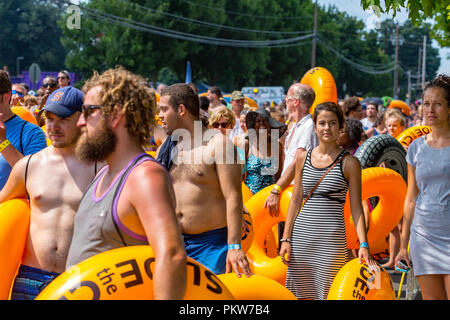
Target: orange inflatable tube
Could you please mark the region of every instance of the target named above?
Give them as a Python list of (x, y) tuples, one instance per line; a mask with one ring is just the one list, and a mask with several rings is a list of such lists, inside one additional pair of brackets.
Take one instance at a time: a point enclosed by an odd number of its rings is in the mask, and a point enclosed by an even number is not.
[[(369, 221), (369, 229), (367, 234), (369, 245), (370, 246), (389, 234), (389, 233), (399, 222), (403, 214), (403, 206), (406, 196), (407, 190), (407, 186), (401, 175), (391, 169), (379, 167), (366, 168), (362, 172), (362, 200), (372, 197), (379, 197), (379, 201), (377, 205), (370, 214)], [(348, 249), (359, 249), (359, 244), (353, 220), (351, 214), (349, 197), (348, 192), (344, 208), (344, 214), (347, 242)]]
[(407, 147), (416, 139), (431, 132), (431, 127), (423, 125), (419, 126), (417, 126), (411, 127), (407, 129), (400, 133), (401, 134), (395, 138), (402, 144), (402, 145)]
[(314, 90), (315, 94), (315, 99), (313, 104), (310, 108), (310, 114), (312, 115), (316, 106), (324, 102), (332, 102), (337, 103), (337, 91), (335, 81), (331, 73), (326, 69), (322, 67), (314, 67), (305, 73), (300, 82), (300, 83), (308, 85)]
[(392, 285), (392, 281), (388, 273), (381, 267), (379, 272), (373, 274), (369, 271), (366, 263), (360, 264), (357, 258), (350, 261), (342, 267), (336, 276), (328, 293), (327, 300), (395, 300), (395, 293)]
[(17, 271), (20, 264), (25, 247), (29, 228), (30, 218), (30, 208), (27, 200), (23, 199), (13, 199), (0, 204), (0, 290), (0, 300), (7, 300), (9, 297), (12, 285)]
[(24, 120), (34, 124), (37, 125), (37, 122), (35, 118), (28, 108), (19, 106), (13, 106), (15, 107), (11, 107), (11, 111), (17, 115)]
[(243, 252), (247, 252), (253, 242), (254, 238), (254, 236), (253, 221), (251, 216), (247, 209), (246, 209), (244, 205), (243, 216), (244, 224), (241, 237), (241, 245)]
[(399, 100), (392, 100), (389, 105), (388, 108), (395, 108), (400, 109), (402, 113), (406, 116), (409, 116), (410, 114), (410, 109), (408, 105), (403, 101)]
[(268, 257), (265, 253), (265, 242), (267, 235), (271, 230), (273, 226), (282, 221), (285, 221), (287, 210), (292, 194), (292, 186), (287, 188), (281, 193), (280, 202), (280, 212), (277, 217), (273, 217), (268, 213), (268, 209), (264, 207), (265, 201), (273, 188), (273, 184), (261, 190), (252, 197), (245, 205), (252, 217), (254, 230), (254, 240), (247, 254), (252, 272), (269, 278), (278, 282), (283, 285), (285, 284), (287, 266), (281, 260), (279, 256), (272, 258)]
[[(155, 256), (150, 246), (131, 246), (104, 252), (87, 259), (67, 270), (52, 281), (38, 296), (35, 300), (153, 300), (153, 284), (152, 280), (154, 269)], [(218, 277), (201, 264), (188, 257), (187, 262), (187, 281), (184, 299), (193, 300), (215, 300), (234, 299), (234, 297)]]
[(232, 293), (236, 300), (297, 300), (294, 294), (293, 294), (285, 287), (276, 281), (260, 275), (255, 274), (248, 278), (245, 276), (238, 277), (233, 273), (226, 274), (221, 274), (217, 276)]

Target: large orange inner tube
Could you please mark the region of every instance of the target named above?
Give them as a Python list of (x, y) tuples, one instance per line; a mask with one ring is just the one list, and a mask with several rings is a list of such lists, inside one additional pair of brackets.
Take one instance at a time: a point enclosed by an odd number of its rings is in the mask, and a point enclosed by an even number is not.
[[(111, 250), (98, 254), (81, 262), (67, 270), (52, 281), (38, 296), (35, 300), (153, 300), (153, 280), (155, 256), (150, 246), (131, 246)], [(231, 293), (216, 275), (195, 260), (188, 258), (186, 269), (187, 280), (184, 299), (193, 300), (221, 300), (235, 299)]]
[(418, 126), (410, 127), (399, 134), (396, 138), (402, 145), (407, 147), (416, 139), (431, 132), (431, 127), (423, 125)]
[(410, 114), (410, 109), (408, 105), (403, 101), (399, 100), (392, 100), (389, 105), (388, 108), (395, 108), (400, 109), (402, 113), (406, 116), (409, 116)]
[[(362, 172), (362, 200), (372, 197), (380, 197), (377, 205), (370, 214), (369, 221), (369, 229), (367, 234), (369, 246), (379, 241), (389, 233), (399, 222), (403, 214), (403, 207), (406, 196), (407, 188), (406, 184), (401, 175), (391, 169), (379, 167), (366, 168)], [(344, 208), (344, 215), (347, 240), (347, 245), (349, 249), (359, 249), (359, 243), (354, 224), (351, 214), (349, 197), (348, 192)]]
[(310, 108), (310, 114), (313, 114), (315, 107), (319, 104), (326, 102), (332, 102), (337, 103), (337, 91), (335, 81), (331, 73), (326, 69), (322, 67), (314, 67), (305, 73), (300, 82), (300, 83), (308, 85), (314, 90), (315, 94), (315, 99), (313, 104)]

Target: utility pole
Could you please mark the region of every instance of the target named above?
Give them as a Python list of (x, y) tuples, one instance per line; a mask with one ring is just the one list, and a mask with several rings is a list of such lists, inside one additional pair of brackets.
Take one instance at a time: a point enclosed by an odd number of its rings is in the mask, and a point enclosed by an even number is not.
[(406, 101), (408, 105), (409, 105), (412, 100), (411, 97), (411, 70), (409, 70), (407, 71), (408, 81), (408, 86), (407, 97)]
[(312, 45), (311, 64), (311, 68), (315, 67), (316, 61), (315, 63), (316, 57), (316, 50), (317, 32), (317, 0), (316, 1), (314, 7), (314, 15), (313, 32)]
[(428, 36), (424, 35), (423, 42), (422, 59), (422, 89), (424, 88), (425, 84), (425, 79), (426, 61), (426, 47), (427, 37)]
[(420, 75), (421, 73), (421, 59), (422, 49), (423, 48), (419, 47), (418, 58), (418, 62), (417, 75), (417, 79), (416, 88), (419, 88), (421, 79)]
[(394, 91), (393, 95), (395, 99), (398, 99), (398, 61), (399, 41), (399, 26), (397, 22), (396, 27), (395, 46), (395, 60), (394, 79)]

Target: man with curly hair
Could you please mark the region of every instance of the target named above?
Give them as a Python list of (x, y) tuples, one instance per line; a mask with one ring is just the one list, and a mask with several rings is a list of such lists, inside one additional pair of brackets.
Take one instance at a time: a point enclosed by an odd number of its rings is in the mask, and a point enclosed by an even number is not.
[(82, 129), (82, 134), (76, 148), (76, 152), (80, 158), (92, 161), (105, 160), (107, 164), (98, 174), (82, 198), (75, 218), (73, 239), (69, 251), (66, 269), (100, 252), (127, 246), (151, 244), (155, 257), (155, 267), (153, 275), (153, 295), (155, 299), (183, 299), (186, 285), (186, 256), (179, 226), (175, 212), (175, 197), (168, 173), (157, 161), (144, 152), (143, 146), (149, 141), (150, 132), (155, 120), (156, 98), (154, 92), (147, 86), (142, 85), (145, 79), (119, 67), (105, 71), (102, 75), (96, 74), (84, 85), (85, 98), (78, 124)]

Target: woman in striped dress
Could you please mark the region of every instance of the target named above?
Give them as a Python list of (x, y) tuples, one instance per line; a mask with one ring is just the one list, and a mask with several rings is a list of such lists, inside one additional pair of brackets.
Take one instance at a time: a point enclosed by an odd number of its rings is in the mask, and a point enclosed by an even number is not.
[[(352, 216), (361, 245), (359, 252), (359, 260), (367, 262), (370, 270), (377, 270), (376, 262), (369, 255), (366, 232), (361, 200), (361, 168), (358, 160), (340, 147), (336, 143), (344, 123), (344, 119), (341, 109), (336, 104), (327, 102), (316, 106), (313, 118), (315, 128), (319, 141), (319, 146), (311, 150), (303, 152), (296, 161), (294, 190), (289, 207), (280, 252), (281, 259), (288, 265), (286, 287), (300, 299), (326, 299), (331, 285), (340, 268), (348, 261), (348, 255), (343, 211), (347, 190), (349, 189)], [(309, 195), (302, 209), (302, 199)], [(317, 185), (323, 175), (323, 180)]]

